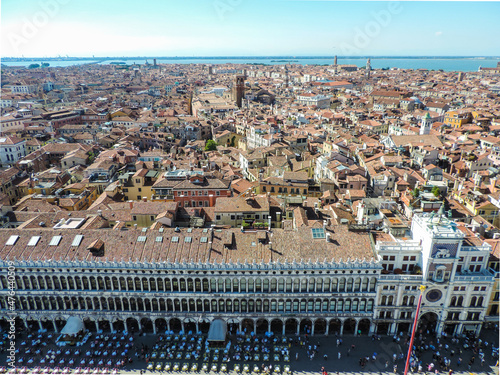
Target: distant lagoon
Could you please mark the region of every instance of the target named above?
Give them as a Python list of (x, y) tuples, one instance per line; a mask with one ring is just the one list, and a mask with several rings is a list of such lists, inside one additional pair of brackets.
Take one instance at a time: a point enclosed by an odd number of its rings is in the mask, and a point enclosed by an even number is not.
[[(372, 68), (377, 69), (389, 68), (412, 69), (419, 69), (472, 72), (478, 71), (479, 67), (496, 67), (500, 57), (430, 57), (370, 57)], [(333, 65), (334, 57), (307, 57), (285, 56), (272, 56), (270, 57), (202, 57), (156, 58), (157, 64), (209, 64), (213, 65), (224, 64), (254, 64), (277, 65), (287, 64), (290, 60), (290, 64), (309, 65)], [(112, 63), (137, 64), (153, 63), (153, 58), (146, 57), (128, 58), (113, 57), (108, 59), (88, 59), (77, 60), (65, 59), (57, 60), (47, 59), (15, 61), (1, 61), (4, 66), (28, 66), (34, 63), (48, 62), (51, 67), (64, 67), (87, 64), (108, 64)], [(350, 64), (362, 67), (366, 65), (367, 57), (338, 57), (338, 64)]]

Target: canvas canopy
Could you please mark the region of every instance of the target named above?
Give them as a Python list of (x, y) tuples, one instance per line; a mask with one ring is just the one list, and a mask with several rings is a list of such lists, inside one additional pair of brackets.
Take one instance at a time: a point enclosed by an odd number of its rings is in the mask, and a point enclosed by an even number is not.
[(70, 317), (67, 321), (65, 326), (64, 327), (61, 331), (62, 334), (75, 336), (79, 332), (84, 329), (84, 325), (81, 319), (76, 317)]
[(226, 340), (227, 328), (227, 323), (224, 321), (220, 319), (216, 319), (211, 322), (208, 334), (208, 341), (211, 342), (223, 342)]

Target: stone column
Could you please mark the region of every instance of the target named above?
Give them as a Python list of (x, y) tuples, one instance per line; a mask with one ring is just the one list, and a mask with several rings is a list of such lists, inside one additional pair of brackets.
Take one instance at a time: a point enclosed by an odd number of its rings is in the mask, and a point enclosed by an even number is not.
[(300, 333), (300, 322), (298, 322), (297, 325), (297, 332), (296, 332), (298, 336)]
[(341, 323), (339, 335), (342, 336), (343, 334), (344, 325), (344, 321), (342, 320), (341, 319)]
[(313, 322), (312, 321), (311, 328), (311, 336), (314, 336), (315, 327), (315, 323)]
[(355, 337), (356, 335), (357, 337), (358, 333), (359, 320), (356, 319), (354, 334)]
[(329, 324), (327, 321), (326, 325), (325, 336), (329, 335)]

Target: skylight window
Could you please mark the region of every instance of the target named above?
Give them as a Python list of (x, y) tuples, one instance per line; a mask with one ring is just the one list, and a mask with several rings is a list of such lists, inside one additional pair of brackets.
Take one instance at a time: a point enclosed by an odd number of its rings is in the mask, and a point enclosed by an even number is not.
[(50, 246), (58, 246), (62, 238), (62, 236), (53, 236), (53, 237), (50, 242), (49, 245)]
[(30, 240), (27, 245), (28, 246), (36, 246), (38, 242), (41, 237), (39, 236), (32, 236)]
[(12, 246), (16, 243), (19, 238), (19, 236), (17, 235), (13, 235), (11, 236), (10, 236), (6, 243), (6, 246)]
[(179, 242), (179, 237), (173, 236), (175, 237), (172, 237), (171, 241), (172, 243), (176, 243)]
[(184, 242), (189, 243), (193, 242), (192, 241), (192, 237), (185, 237)]
[(140, 236), (137, 238), (137, 242), (146, 242), (147, 237), (145, 236)]
[(162, 242), (163, 241), (163, 237), (159, 236), (156, 237), (156, 242)]
[(201, 237), (200, 239), (200, 243), (207, 243), (208, 241), (208, 237)]
[(312, 228), (312, 233), (313, 239), (321, 239), (325, 238), (325, 232), (323, 228)]
[(81, 240), (82, 241), (84, 236), (82, 235), (76, 235), (73, 241), (71, 246), (77, 247), (81, 244)]

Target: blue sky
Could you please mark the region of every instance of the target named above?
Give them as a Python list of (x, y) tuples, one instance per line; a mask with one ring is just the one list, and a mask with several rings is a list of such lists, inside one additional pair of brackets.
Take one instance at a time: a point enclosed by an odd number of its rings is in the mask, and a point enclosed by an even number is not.
[(439, 55), (500, 56), (500, 28), (497, 23), (500, 16), (500, 2), (406, 1), (385, 2), (293, 0), (182, 0), (140, 1), (118, 0), (1, 0), (1, 56), (50, 57), (59, 55), (80, 56), (274, 56), (280, 55), (363, 56), (434, 56)]

